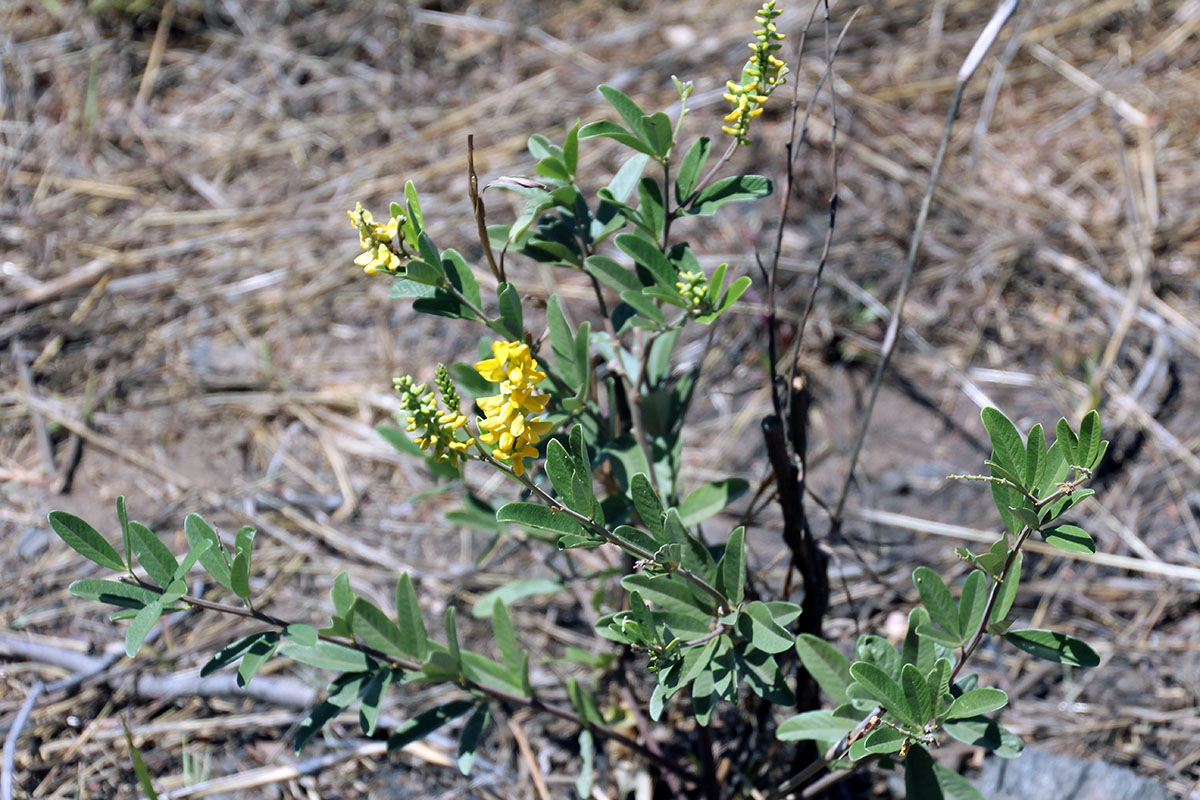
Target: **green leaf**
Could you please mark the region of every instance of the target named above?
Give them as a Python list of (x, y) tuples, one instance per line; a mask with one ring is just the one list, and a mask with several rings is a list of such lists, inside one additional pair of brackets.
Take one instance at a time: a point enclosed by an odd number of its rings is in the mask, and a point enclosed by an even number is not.
[(898, 719), (905, 723), (919, 728), (923, 723), (916, 718), (916, 713), (909, 704), (905, 695), (900, 686), (883, 670), (873, 664), (863, 661), (858, 661), (850, 664), (850, 674), (871, 696), (875, 700)]
[(960, 599), (958, 612), (959, 630), (963, 637), (972, 635), (979, 627), (982, 622), (988, 594), (988, 584), (986, 574), (981, 570), (973, 570), (968, 575), (964, 583)]
[(54, 532), (69, 546), (78, 553), (100, 565), (115, 570), (123, 570), (127, 567), (120, 555), (98, 532), (82, 519), (63, 511), (51, 511), (47, 518)]
[(392, 283), (389, 295), (390, 299), (417, 298), (430, 298), (434, 296), (437, 290), (434, 286), (417, 282), (406, 278), (400, 278)]
[(903, 744), (909, 737), (903, 732), (890, 727), (882, 727), (869, 733), (864, 742), (864, 748), (867, 753), (874, 754), (888, 754), (897, 752), (903, 748)]
[(127, 539), (131, 546), (134, 555), (152, 580), (159, 586), (164, 588), (171, 583), (179, 565), (171, 551), (150, 529), (134, 520), (126, 525), (128, 532)]
[(251, 647), (260, 642), (278, 643), (280, 639), (279, 632), (265, 631), (253, 634), (233, 642), (218, 651), (202, 668), (200, 674), (202, 678), (238, 661)]
[[(638, 184), (646, 165), (650, 159), (648, 154), (639, 153), (630, 157), (618, 170), (605, 188), (606, 192), (618, 203), (622, 203), (627, 200)], [(584, 138), (581, 129), (580, 138)]]
[(580, 379), (579, 370), (574, 359), (574, 335), (564, 315), (557, 295), (551, 295), (546, 305), (546, 317), (551, 348), (560, 373), (572, 384), (569, 388), (575, 390)]
[(993, 483), (990, 487), (997, 510), (1008, 531), (1015, 535), (1019, 534), (1025, 524), (1018, 517), (1011, 512), (1009, 508), (1024, 506), (1026, 499), (1020, 491), (1005, 485)]
[(409, 575), (406, 571), (398, 579), (396, 591), (397, 626), (400, 634), (399, 643), (404, 653), (419, 662), (423, 662), (427, 652), (427, 635), (413, 583)]
[(697, 320), (705, 324), (709, 323), (731, 307), (745, 292), (751, 286), (751, 279), (747, 276), (738, 277), (731, 285), (729, 289), (722, 295), (720, 301), (716, 303), (714, 311), (697, 317)]
[(199, 542), (207, 540), (211, 543), (209, 549), (200, 556), (199, 560), (201, 564), (217, 582), (228, 590), (233, 592), (230, 566), (216, 533), (210, 525), (200, 516), (196, 514), (189, 514), (185, 519), (184, 523), (185, 535), (191, 547), (196, 547)]
[(958, 607), (941, 577), (932, 569), (922, 566), (913, 571), (913, 580), (921, 598), (933, 621), (942, 627), (954, 637), (961, 641), (963, 634), (959, 624)]
[(349, 578), (347, 572), (341, 572), (335, 579), (330, 592), (333, 605), (337, 614), (345, 618), (349, 618), (351, 614), (355, 596), (350, 587)]
[(1068, 524), (1063, 524), (1042, 530), (1042, 535), (1047, 543), (1067, 552), (1095, 554), (1096, 550), (1095, 544), (1091, 536), (1085, 531), (1077, 526)]
[(1062, 450), (1062, 454), (1065, 460), (1068, 465), (1075, 465), (1079, 464), (1081, 459), (1077, 458), (1078, 439), (1067, 420), (1061, 417), (1056, 426), (1056, 440)]
[(676, 202), (681, 205), (690, 197), (699, 181), (711, 148), (711, 140), (707, 137), (701, 137), (691, 146), (679, 166), (679, 172), (676, 178), (675, 184)]
[[(724, 553), (718, 565), (718, 588), (734, 606), (740, 605), (744, 597), (744, 584), (746, 568), (745, 555), (744, 527), (738, 527), (731, 534), (726, 544)], [(767, 607), (773, 621), (778, 626), (773, 609)]]
[(603, 84), (597, 87), (598, 91), (619, 114), (631, 131), (648, 144), (651, 144), (650, 140), (643, 135), (643, 121), (647, 116), (635, 102), (620, 90), (609, 85)]
[(236, 682), (240, 688), (247, 688), (257, 672), (275, 653), (279, 646), (280, 638), (277, 633), (274, 637), (261, 637), (256, 641), (252, 642), (245, 652), (237, 671)]
[(639, 550), (646, 551), (653, 553), (660, 550), (660, 543), (653, 539), (648, 533), (628, 525), (621, 525), (611, 532), (612, 538), (625, 545), (632, 556)]
[(298, 755), (309, 741), (334, 718), (357, 699), (365, 687), (368, 677), (367, 673), (360, 672), (341, 676), (330, 684), (327, 698), (314, 708), (310, 714), (303, 721), (297, 730), (293, 751)]
[(646, 234), (654, 241), (660, 241), (662, 237), (665, 219), (665, 205), (658, 182), (652, 178), (644, 177), (637, 186), (639, 203), (638, 213), (632, 220), (638, 228)]
[(962, 638), (954, 635), (928, 624), (919, 624), (915, 629), (918, 636), (932, 641), (951, 649), (958, 647), (962, 644)]
[(575, 476), (574, 462), (562, 443), (555, 439), (551, 439), (546, 446), (546, 453), (545, 470), (550, 479), (556, 493), (572, 510), (581, 511), (574, 507), (575, 494), (574, 490)]
[(667, 610), (685, 614), (694, 613), (698, 610), (702, 613), (707, 613), (707, 605), (702, 604), (698, 599), (688, 583), (675, 574), (650, 575), (641, 573), (625, 576), (620, 583), (628, 592), (639, 591), (647, 602), (651, 602)]
[(1046, 452), (1045, 461), (1041, 480), (1038, 486), (1038, 497), (1045, 497), (1052, 493), (1067, 476), (1070, 470), (1067, 457), (1060, 441), (1055, 441)]
[(380, 609), (366, 599), (360, 596), (354, 602), (352, 609), (353, 618), (352, 627), (355, 636), (365, 645), (381, 653), (400, 658), (408, 657), (411, 653), (404, 647), (402, 634), (398, 626)]
[(626, 291), (641, 291), (642, 287), (641, 282), (633, 272), (612, 259), (601, 255), (592, 255), (585, 260), (585, 268), (590, 274), (611, 289), (619, 293)]
[(1086, 469), (1093, 469), (1098, 462), (1101, 455), (1101, 428), (1098, 412), (1091, 409), (1081, 422), (1076, 453), (1076, 460), (1078, 465)]
[(880, 668), (894, 680), (899, 681), (902, 663), (899, 652), (886, 638), (872, 634), (859, 635), (855, 648), (856, 660), (866, 661)]
[(565, 534), (582, 534), (583, 530), (578, 522), (570, 515), (557, 509), (529, 502), (514, 502), (503, 506), (495, 513), (498, 522), (512, 522), (544, 530)]
[(906, 797), (910, 800), (985, 800), (982, 794), (968, 781), (960, 775), (934, 761), (925, 749), (918, 745), (912, 745), (905, 760), (905, 777)]
[(393, 751), (401, 748), (428, 735), (445, 724), (461, 716), (476, 707), (476, 702), (472, 700), (459, 700), (426, 711), (402, 724), (388, 737), (388, 750)]
[(510, 283), (501, 283), (497, 289), (497, 298), (501, 317), (492, 325), (493, 329), (512, 340), (521, 341), (524, 337), (523, 316), (519, 293)]
[(748, 490), (748, 483), (740, 478), (731, 478), (720, 481), (708, 483), (691, 492), (679, 506), (679, 514), (684, 525), (689, 528), (718, 513), (742, 495)]
[(673, 296), (679, 296), (675, 284), (678, 280), (678, 271), (667, 256), (654, 244), (641, 236), (633, 234), (619, 234), (614, 241), (618, 248), (634, 259), (635, 263), (646, 268), (653, 277), (655, 284)]
[(931, 719), (933, 712), (933, 704), (928, 684), (918, 668), (912, 664), (904, 664), (901, 671), (901, 687), (909, 705), (915, 713), (917, 720), (922, 726)]
[(469, 775), (471, 771), (477, 750), (485, 728), (490, 718), (489, 706), (485, 702), (476, 705), (474, 712), (461, 731), (458, 748), (457, 761), (460, 772), (464, 775)]
[(776, 730), (776, 737), (781, 741), (838, 740), (853, 730), (857, 723), (854, 719), (836, 716), (834, 710), (817, 710), (802, 713), (789, 718), (781, 723)]
[(131, 753), (135, 774), (143, 792), (149, 800), (158, 800), (158, 796), (154, 788), (149, 771), (140, 750), (135, 746), (131, 732), (123, 716), (122, 725), (126, 741)]
[(1007, 695), (1004, 691), (994, 688), (978, 688), (966, 692), (955, 699), (943, 716), (947, 719), (960, 719), (987, 714), (1000, 709), (1007, 705), (1008, 699)]
[(116, 502), (118, 520), (122, 531), (122, 535), (124, 551), (124, 559), (126, 564), (132, 564), (132, 556), (129, 523), (126, 507), (125, 499), (123, 495), (119, 495)]
[(583, 126), (579, 133), (579, 138), (584, 139), (600, 137), (610, 138), (648, 156), (654, 155), (653, 148), (649, 145), (617, 123), (605, 120), (589, 123)]
[(289, 640), (296, 642), (302, 645), (315, 645), (319, 637), (317, 630), (311, 625), (300, 623), (293, 623), (286, 627), (284, 633)]
[(415, 247), (417, 243), (417, 234), (424, 229), (423, 215), (419, 200), (418, 193), (412, 181), (406, 181), (404, 192), (408, 219), (405, 224), (405, 241)]
[(688, 215), (711, 216), (722, 206), (731, 202), (759, 199), (770, 195), (773, 189), (772, 182), (764, 176), (756, 175), (742, 175), (727, 177), (713, 182), (700, 192), (687, 210)]
[(135, 657), (141, 645), (163, 612), (163, 607), (161, 601), (149, 603), (139, 610), (132, 620), (127, 631), (125, 642), (125, 649), (127, 656), (131, 658)]
[(665, 514), (661, 500), (645, 473), (638, 472), (634, 474), (630, 480), (630, 492), (636, 509), (644, 524), (655, 539), (660, 542), (665, 542), (664, 533), (664, 524)]
[(774, 621), (770, 609), (760, 601), (753, 601), (746, 606), (738, 619), (737, 627), (751, 642), (755, 648), (771, 654), (783, 652), (794, 646), (794, 637)]
[(1008, 509), (1023, 525), (1036, 530), (1041, 526), (1041, 521), (1036, 511), (1027, 506), (1015, 506)]
[(375, 671), (363, 689), (362, 694), (362, 702), (360, 706), (360, 727), (365, 735), (370, 736), (374, 735), (379, 715), (381, 702), (392, 680), (394, 670), (384, 667)]
[(969, 745), (986, 748), (1002, 758), (1011, 759), (1019, 756), (1023, 748), (1024, 744), (1019, 736), (1004, 728), (989, 718), (980, 716), (948, 721), (943, 725), (946, 732), (956, 739)]
[(1088, 498), (1094, 495), (1095, 491), (1089, 488), (1077, 489), (1053, 502), (1043, 510), (1041, 518), (1041, 526), (1045, 526)]
[(840, 705), (847, 702), (846, 689), (851, 682), (850, 661), (832, 645), (820, 638), (808, 633), (803, 633), (796, 637), (795, 648), (805, 668), (822, 689), (829, 695), (835, 705)]
[(1045, 458), (1046, 445), (1042, 426), (1039, 422), (1031, 428), (1027, 438), (1026, 451), (1024, 465), (1024, 486), (1032, 489), (1039, 486), (1046, 465)]
[(462, 655), (460, 649), (455, 622), (455, 616), (456, 612), (454, 606), (450, 606), (445, 609), (444, 624), (444, 628), (447, 641), (447, 652), (453, 662), (457, 664), (462, 664)]
[(517, 641), (514, 626), (503, 601), (498, 597), (494, 600), (492, 618), (494, 637), (501, 654), (504, 663), (510, 672), (514, 672), (522, 663), (521, 654), (522, 650)]
[(1064, 634), (1041, 629), (1021, 629), (1007, 632), (1004, 637), (1012, 644), (1036, 657), (1073, 666), (1094, 667), (1100, 663), (1100, 657), (1091, 647), (1084, 642)]
[(442, 253), (442, 266), (449, 283), (461, 294), (477, 308), (482, 307), (481, 293), (473, 272), (461, 254), (453, 249), (448, 249)]
[(581, 123), (577, 120), (574, 126), (568, 131), (563, 148), (563, 161), (570, 175), (573, 176), (576, 174), (578, 159), (578, 135)]
[(1026, 461), (1026, 448), (1020, 434), (1012, 422), (998, 409), (987, 407), (982, 410), (981, 417), (992, 444), (996, 459), (1001, 466), (1015, 475), (1022, 475)]
[(801, 615), (802, 609), (799, 605), (785, 601), (768, 601), (764, 604), (769, 608), (776, 623), (781, 626), (787, 626)]
[(472, 615), (477, 618), (485, 618), (490, 617), (493, 611), (495, 602), (499, 600), (506, 606), (529, 597), (558, 593), (564, 587), (558, 579), (544, 578), (530, 578), (516, 580), (494, 589), (481, 596), (472, 607)]
[(666, 317), (658, 307), (652, 297), (640, 291), (627, 291), (621, 292), (621, 299), (632, 308), (645, 320), (647, 324), (637, 325), (637, 320), (634, 320), (635, 327), (642, 327), (654, 329), (662, 329), (666, 327)]
[(248, 581), (249, 577), (249, 554), (245, 552), (236, 552), (231, 569), (231, 588), (235, 595), (244, 600), (248, 600), (250, 593)]
[(657, 112), (642, 119), (642, 127), (644, 137), (658, 157), (663, 158), (670, 152), (673, 144), (673, 133), (671, 121), (665, 113)]
[(300, 662), (317, 668), (343, 672), (359, 672), (367, 670), (369, 665), (366, 655), (361, 652), (342, 645), (319, 640), (315, 645), (303, 645), (293, 642), (285, 643), (281, 649), (281, 654)]
[(902, 663), (913, 664), (924, 673), (928, 673), (933, 665), (935, 657), (935, 649), (930, 641), (920, 636), (917, 632), (919, 626), (931, 627), (931, 621), (928, 613), (923, 606), (918, 605), (911, 609), (908, 618), (908, 626), (902, 646), (901, 659)]
[(139, 609), (158, 600), (160, 596), (154, 591), (138, 586), (114, 581), (91, 579), (84, 579), (73, 582), (69, 587), (70, 593), (81, 598), (130, 609)]
[(581, 769), (580, 774), (576, 781), (575, 786), (578, 797), (584, 800), (592, 797), (594, 780), (594, 744), (592, 732), (586, 728), (580, 732), (578, 739), (578, 747), (581, 758)]
[(242, 526), (237, 532), (235, 539), (235, 553), (246, 553), (248, 565), (250, 561), (250, 556), (257, 533), (256, 529), (250, 526)]
[[(438, 262), (428, 262), (418, 259), (414, 259), (405, 264), (405, 277), (411, 281), (432, 287), (445, 287), (445, 276)], [(428, 235), (422, 232), (420, 236), (421, 241), (430, 242)], [(436, 249), (431, 252), (436, 255)], [(434, 297), (438, 294), (435, 290)]]
[(796, 700), (774, 656), (746, 645), (740, 645), (733, 650), (738, 671), (753, 692), (769, 702), (784, 706), (795, 706)]
[(1023, 557), (1023, 553), (1017, 553), (1002, 585), (995, 605), (993, 609), (991, 619), (993, 623), (1000, 623), (1006, 618), (1014, 602), (1020, 579)]

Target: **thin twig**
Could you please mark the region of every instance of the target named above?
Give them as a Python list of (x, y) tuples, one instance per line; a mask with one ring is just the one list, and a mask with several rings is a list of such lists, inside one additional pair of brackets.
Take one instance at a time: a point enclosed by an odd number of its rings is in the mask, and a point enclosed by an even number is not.
[(486, 257), (490, 270), (498, 282), (502, 283), (506, 282), (504, 272), (501, 266), (496, 262), (486, 227), (486, 209), (478, 187), (478, 180), (474, 160), (474, 138), (472, 133), (467, 136), (469, 185), (468, 189), (480, 243)]
[(851, 452), (842, 486), (832, 516), (832, 525), (839, 526), (857, 463), (884, 376), (896, 346), (904, 308), (914, 272), (923, 232), (932, 204), (933, 196), (948, 148), (950, 136), (961, 102), (966, 85), (1004, 25), (1017, 8), (1020, 0), (1004, 0), (978, 38), (957, 74), (954, 92), (946, 117), (941, 139), (931, 170), (926, 190), (914, 228), (899, 292), (885, 335), (867, 403)]

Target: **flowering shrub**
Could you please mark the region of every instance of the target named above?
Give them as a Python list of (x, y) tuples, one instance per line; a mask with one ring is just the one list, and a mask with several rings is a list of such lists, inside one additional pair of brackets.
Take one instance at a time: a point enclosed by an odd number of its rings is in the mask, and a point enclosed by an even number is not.
[[(677, 796), (785, 795), (826, 769), (848, 773), (865, 764), (903, 765), (910, 792), (973, 798), (979, 793), (929, 755), (946, 735), (1012, 758), (1022, 742), (989, 716), (1006, 706), (1007, 695), (963, 671), (981, 643), (994, 636), (1040, 658), (1086, 668), (1099, 662), (1090, 646), (1057, 632), (1016, 628), (1011, 612), (1022, 569), (1022, 547), (1034, 534), (1067, 551), (1094, 551), (1089, 535), (1062, 517), (1092, 492), (1082, 487), (1104, 454), (1097, 414), (1091, 411), (1077, 430), (1061, 419), (1049, 444), (1041, 425), (1023, 435), (995, 408), (982, 412), (993, 450), (985, 475), (953, 476), (989, 483), (1003, 529), (984, 552), (957, 551), (971, 569), (956, 588), (924, 566), (912, 573), (921, 604), (912, 609), (901, 649), (875, 634), (861, 635), (850, 658), (820, 636), (827, 593), (824, 561), (810, 528), (794, 514), (804, 500), (798, 467), (805, 459), (790, 389), (780, 380), (773, 387), (776, 412), (762, 423), (785, 522), (784, 539), (804, 580), (801, 605), (750, 585), (744, 527), (708, 543), (698, 529), (748, 490), (737, 476), (685, 490), (681, 467), (682, 434), (702, 369), (673, 362), (676, 343), (696, 326), (714, 326), (752, 282), (723, 263), (707, 274), (688, 243), (671, 237), (674, 220), (711, 216), (728, 204), (762, 199), (773, 191), (772, 182), (759, 174), (718, 177), (785, 76), (774, 0), (759, 9), (751, 59), (724, 96), (734, 107), (725, 118), (726, 152), (710, 167), (711, 140), (701, 135), (684, 150), (681, 135), (692, 85), (675, 80), (681, 101), (678, 119), (645, 111), (610, 85), (598, 89), (621, 119), (573, 126), (559, 145), (538, 134), (528, 139), (537, 178), (498, 180), (492, 187), (524, 196), (527, 206), (512, 224), (488, 226), (471, 176), (483, 258), (497, 288), (485, 298), (476, 268), (454, 249), (440, 250), (426, 230), (418, 193), (411, 181), (383, 224), (359, 204), (349, 213), (364, 252), (354, 260), (369, 275), (389, 275), (394, 298), (411, 299), (414, 311), (462, 321), (483, 331), (492, 355), (473, 364), (438, 365), (431, 390), (406, 375), (395, 380), (407, 433), (386, 428), (383, 435), (407, 450), (424, 451), (440, 475), (495, 468), (511, 478), (519, 498), (495, 510), (495, 521), (539, 534), (566, 560), (579, 548), (614, 547), (628, 557), (619, 574), (594, 576), (595, 634), (645, 667), (648, 701), (623, 710), (639, 721), (667, 724), (671, 707), (696, 723), (673, 723), (682, 737), (725, 716), (788, 741), (811, 742), (812, 766), (790, 772), (790, 759), (767, 760), (722, 783), (708, 765), (662, 752), (655, 737), (619, 726), (587, 684), (573, 677), (563, 687), (535, 690), (530, 678), (531, 653), (522, 647), (507, 607), (527, 586), (520, 580), (476, 612), (492, 621), (495, 645), (488, 655), (462, 646), (451, 605), (437, 633), (428, 632), (413, 579), (399, 575), (394, 609), (384, 610), (354, 591), (344, 573), (333, 582), (331, 617), (324, 626), (276, 617), (254, 607), (250, 579), (254, 529), (238, 530), (231, 551), (203, 518), (190, 514), (184, 527), (190, 549), (181, 562), (118, 501), (123, 555), (85, 521), (54, 511), (49, 524), (77, 552), (122, 575), (119, 580), (77, 580), (72, 593), (119, 607), (113, 618), (128, 620), (126, 651), (133, 657), (160, 616), (192, 606), (256, 618), (263, 629), (228, 645), (209, 660), (204, 673), (235, 665), (243, 685), (276, 654), (336, 673), (325, 700), (298, 729), (298, 750), (341, 711), (359, 702), (363, 733), (375, 735), (381, 701), (391, 687), (418, 682), (451, 684), (461, 695), (416, 715), (388, 734), (389, 748), (401, 747), (460, 717), (458, 765), (468, 774), (493, 710), (525, 707), (574, 723), (579, 733), (579, 796), (591, 796), (597, 739), (620, 743), (652, 764)], [(521, 292), (507, 277), (506, 259), (517, 255), (582, 277), (594, 292), (594, 308), (569, 310), (557, 295), (546, 302), (544, 328), (529, 324)], [(613, 140), (629, 151), (619, 170), (592, 195), (577, 176), (580, 147), (597, 137)], [(242, 607), (189, 596), (187, 579), (196, 562)], [(465, 409), (458, 387), (470, 387), (475, 406)]]

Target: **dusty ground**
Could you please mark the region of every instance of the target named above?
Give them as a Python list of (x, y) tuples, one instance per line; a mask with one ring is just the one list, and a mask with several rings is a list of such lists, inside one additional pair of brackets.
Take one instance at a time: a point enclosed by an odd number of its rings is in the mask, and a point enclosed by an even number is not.
[[(741, 65), (752, 3), (496, 2), (426, 4), (181, 1), (130, 12), (128, 3), (10, 0), (0, 5), (0, 528), (2, 634), (73, 653), (101, 652), (124, 631), (64, 588), (86, 568), (45, 527), (47, 511), (67, 508), (111, 533), (116, 495), (181, 550), (181, 517), (193, 510), (230, 529), (247, 522), (260, 528), (257, 586), (273, 606), (298, 619), (322, 619), (332, 576), (346, 569), (359, 590), (385, 596), (399, 569), (416, 573), (431, 617), (516, 575), (550, 571), (538, 553), (507, 545), (476, 567), (488, 535), (443, 521), (454, 492), (412, 499), (434, 483), (419, 462), (394, 452), (372, 430), (395, 410), (389, 378), (444, 360), (471, 360), (476, 341), (459, 326), (417, 316), (349, 262), (358, 249), (344, 211), (359, 200), (379, 210), (416, 181), (438, 244), (476, 254), (465, 192), (465, 134), (474, 133), (482, 178), (531, 172), (524, 140), (534, 130), (558, 139), (575, 120), (603, 114), (594, 85), (613, 82), (651, 109), (671, 104), (670, 73), (697, 81), (691, 131), (717, 134), (720, 85)], [(1098, 670), (1068, 673), (998, 650), (980, 659), (990, 681), (1022, 696), (1004, 720), (1028, 740), (1065, 753), (1132, 765), (1181, 796), (1200, 791), (1200, 614), (1200, 414), (1200, 7), (1195, 0), (1047, 0), (1025, 3), (967, 92), (905, 317), (907, 330), (860, 461), (847, 541), (834, 542), (837, 607), (827, 629), (838, 636), (878, 626), (916, 600), (907, 576), (917, 562), (955, 571), (952, 551), (972, 530), (932, 530), (923, 519), (991, 530), (988, 497), (943, 476), (981, 467), (979, 403), (991, 399), (1026, 427), (1099, 406), (1117, 455), (1083, 523), (1115, 562), (1035, 558), (1020, 606), (1026, 619), (1088, 638), (1106, 660)], [(991, 12), (989, 2), (865, 2), (836, 62), (840, 211), (830, 262), (801, 360), (814, 386), (814, 494), (829, 500), (839, 486), (958, 65)], [(242, 628), (192, 616), (171, 622), (152, 653), (67, 697), (51, 695), (36, 709), (16, 752), (16, 797), (133, 797), (133, 774), (118, 720), (127, 717), (162, 788), (295, 762), (285, 741), (304, 711), (226, 698), (131, 701), (137, 675), (195, 668)], [(570, 730), (522, 717), (496, 725), (471, 783), (438, 762), (454, 745), (435, 739), (429, 751), (342, 761), (306, 777), (273, 776), (250, 788), (218, 785), (226, 797), (530, 796), (529, 770), (513, 737), (529, 736), (552, 792), (566, 796), (574, 780)], [(756, 427), (766, 408), (762, 286), (756, 286), (706, 357), (707, 388), (692, 428), (689, 477), (765, 476)], [(817, 104), (784, 259), (786, 309), (803, 307), (824, 235), (831, 182), (828, 96)], [(754, 276), (753, 251), (768, 241), (773, 202), (750, 213), (734, 209), (687, 232), (714, 257)], [(584, 641), (576, 609), (532, 603), (517, 617), (547, 658)], [(67, 674), (44, 659), (8, 658), (0, 710), (6, 730), (33, 681)], [(778, 176), (786, 126), (782, 103), (740, 166)], [(768, 512), (751, 534), (767, 583), (782, 583), (776, 521)], [(796, 76), (806, 102), (823, 67), (820, 24)], [(612, 167), (612, 149), (586, 147), (587, 169)], [(528, 268), (525, 283), (537, 295), (557, 277)], [(485, 497), (505, 490), (482, 473), (471, 479)], [(395, 695), (396, 718), (429, 695)], [(281, 664), (278, 671), (320, 686), (320, 676)], [(834, 5), (835, 33), (857, 4)], [(17, 358), (32, 359), (28, 383), (18, 378)], [(628, 763), (610, 752), (608, 779)], [(799, 31), (798, 7), (782, 28)]]

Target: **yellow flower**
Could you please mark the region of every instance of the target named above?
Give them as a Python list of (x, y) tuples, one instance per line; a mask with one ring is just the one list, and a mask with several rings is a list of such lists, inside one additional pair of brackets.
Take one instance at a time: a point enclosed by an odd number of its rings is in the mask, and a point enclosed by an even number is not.
[(406, 221), (403, 216), (391, 217), (386, 224), (376, 223), (371, 212), (363, 208), (361, 203), (356, 203), (356, 207), (348, 213), (360, 236), (360, 245), (366, 252), (353, 259), (355, 263), (363, 267), (367, 274), (372, 275), (382, 272), (397, 274), (402, 270), (404, 259), (392, 249), (393, 242), (404, 252), (404, 242), (399, 236), (400, 226)]
[(775, 8), (776, 0), (767, 0), (756, 15), (756, 20), (762, 27), (754, 31), (755, 41), (748, 44), (753, 54), (743, 69), (741, 80), (745, 83), (739, 84), (729, 80), (726, 85), (728, 91), (722, 96), (735, 107), (724, 117), (722, 131), (727, 134), (736, 137), (741, 144), (750, 144), (747, 134), (750, 121), (763, 113), (763, 106), (774, 89), (783, 83), (787, 70), (786, 65), (773, 54), (782, 46), (778, 43), (786, 37), (778, 32), (774, 20), (781, 12)]
[(498, 459), (511, 462), (513, 470), (518, 476), (525, 474), (524, 459), (537, 457), (538, 453), (535, 446), (553, 427), (553, 423), (541, 420), (539, 415), (544, 411), (549, 400), (549, 395), (535, 393), (536, 387), (546, 376), (539, 368), (527, 344), (517, 342), (494, 342), (492, 348), (494, 357), (478, 362), (475, 366), (478, 373), (487, 380), (500, 383), (500, 394), (476, 400), (486, 416), (479, 423), (481, 442), (493, 445), (492, 455)]

